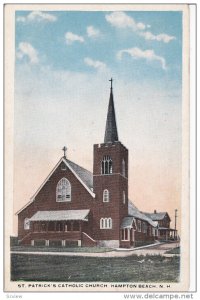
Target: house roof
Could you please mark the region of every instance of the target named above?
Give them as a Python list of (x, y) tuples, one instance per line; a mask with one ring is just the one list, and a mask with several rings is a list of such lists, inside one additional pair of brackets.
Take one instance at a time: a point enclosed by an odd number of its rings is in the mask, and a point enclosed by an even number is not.
[(168, 214), (167, 212), (163, 212), (149, 213), (144, 212), (144, 214), (150, 218), (154, 221), (156, 221), (163, 220), (166, 215), (168, 215)]
[(128, 228), (133, 228), (133, 220), (135, 223), (135, 218), (132, 216), (127, 216), (129, 217), (124, 217), (121, 224), (121, 229)]
[(143, 213), (139, 211), (137, 207), (129, 200), (128, 203), (128, 213), (129, 215), (141, 220), (146, 221), (151, 225), (154, 227), (158, 226), (157, 225), (157, 222), (152, 221), (152, 219), (147, 216)]
[(88, 219), (87, 218), (90, 211), (89, 209), (85, 210), (66, 210), (48, 211), (39, 211), (34, 214), (29, 220), (32, 221), (58, 221), (77, 220), (88, 221)]

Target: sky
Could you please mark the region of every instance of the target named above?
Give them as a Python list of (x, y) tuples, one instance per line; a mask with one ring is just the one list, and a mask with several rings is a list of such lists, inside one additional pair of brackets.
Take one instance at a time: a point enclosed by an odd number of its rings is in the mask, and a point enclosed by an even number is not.
[[(15, 20), (15, 82), (14, 117), (14, 213), (26, 204), (53, 168), (63, 154), (62, 149), (64, 145), (68, 147), (67, 158), (92, 171), (93, 157), (93, 144), (103, 142), (109, 96), (110, 83), (108, 79), (113, 78), (113, 88), (119, 140), (129, 149), (129, 198), (142, 211), (152, 212), (155, 208), (159, 211), (168, 211), (171, 217), (173, 228), (175, 208), (180, 212), (181, 202), (181, 148), (182, 70), (182, 13), (177, 11), (16, 11)], [(177, 223), (180, 229), (180, 216)]]

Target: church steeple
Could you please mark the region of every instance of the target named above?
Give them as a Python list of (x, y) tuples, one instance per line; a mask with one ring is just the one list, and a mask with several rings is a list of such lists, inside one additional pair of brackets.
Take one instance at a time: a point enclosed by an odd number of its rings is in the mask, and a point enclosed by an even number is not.
[(108, 81), (111, 81), (110, 96), (108, 108), (107, 119), (106, 123), (106, 127), (104, 139), (104, 143), (113, 142), (118, 141), (118, 135), (116, 121), (114, 105), (113, 94), (112, 82), (113, 80), (112, 78)]

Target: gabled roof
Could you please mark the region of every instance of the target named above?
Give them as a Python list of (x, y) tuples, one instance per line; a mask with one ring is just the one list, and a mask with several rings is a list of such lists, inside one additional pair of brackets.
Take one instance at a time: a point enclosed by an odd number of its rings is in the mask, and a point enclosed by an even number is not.
[(89, 171), (82, 167), (67, 159), (65, 159), (67, 162), (75, 172), (81, 179), (86, 185), (88, 188), (92, 189), (93, 187), (93, 174)]
[(58, 221), (77, 220), (88, 221), (88, 215), (90, 211), (89, 209), (84, 209), (86, 210), (66, 210), (48, 211), (38, 211), (28, 220), (31, 221)]
[(19, 210), (16, 214), (18, 214), (22, 211), (34, 201), (37, 195), (46, 183), (57, 168), (63, 161), (65, 164), (71, 171), (80, 182), (83, 185), (93, 198), (95, 198), (95, 195), (92, 190), (93, 182), (93, 176), (91, 172), (76, 164), (69, 160), (64, 157), (62, 157), (58, 162), (51, 172), (38, 189), (32, 197), (31, 197), (29, 202)]
[(154, 221), (159, 221), (164, 219), (166, 215), (167, 216), (169, 217), (169, 216), (167, 212), (163, 212), (149, 213), (144, 212), (144, 214), (150, 218)]
[(128, 213), (129, 215), (141, 220), (146, 221), (151, 225), (154, 227), (156, 227), (157, 226), (157, 222), (153, 222), (152, 219), (147, 216), (138, 210), (138, 209), (129, 199), (128, 204)]
[(127, 216), (129, 217), (124, 217), (121, 224), (121, 229), (128, 228), (133, 228), (133, 220), (135, 224), (135, 218), (132, 216)]

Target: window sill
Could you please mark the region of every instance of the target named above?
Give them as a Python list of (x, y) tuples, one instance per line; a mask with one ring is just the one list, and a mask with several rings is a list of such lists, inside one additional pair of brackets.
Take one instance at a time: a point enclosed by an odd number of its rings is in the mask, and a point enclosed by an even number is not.
[(113, 228), (99, 228), (102, 230), (111, 230)]
[(56, 202), (71, 202), (71, 200), (56, 200)]

